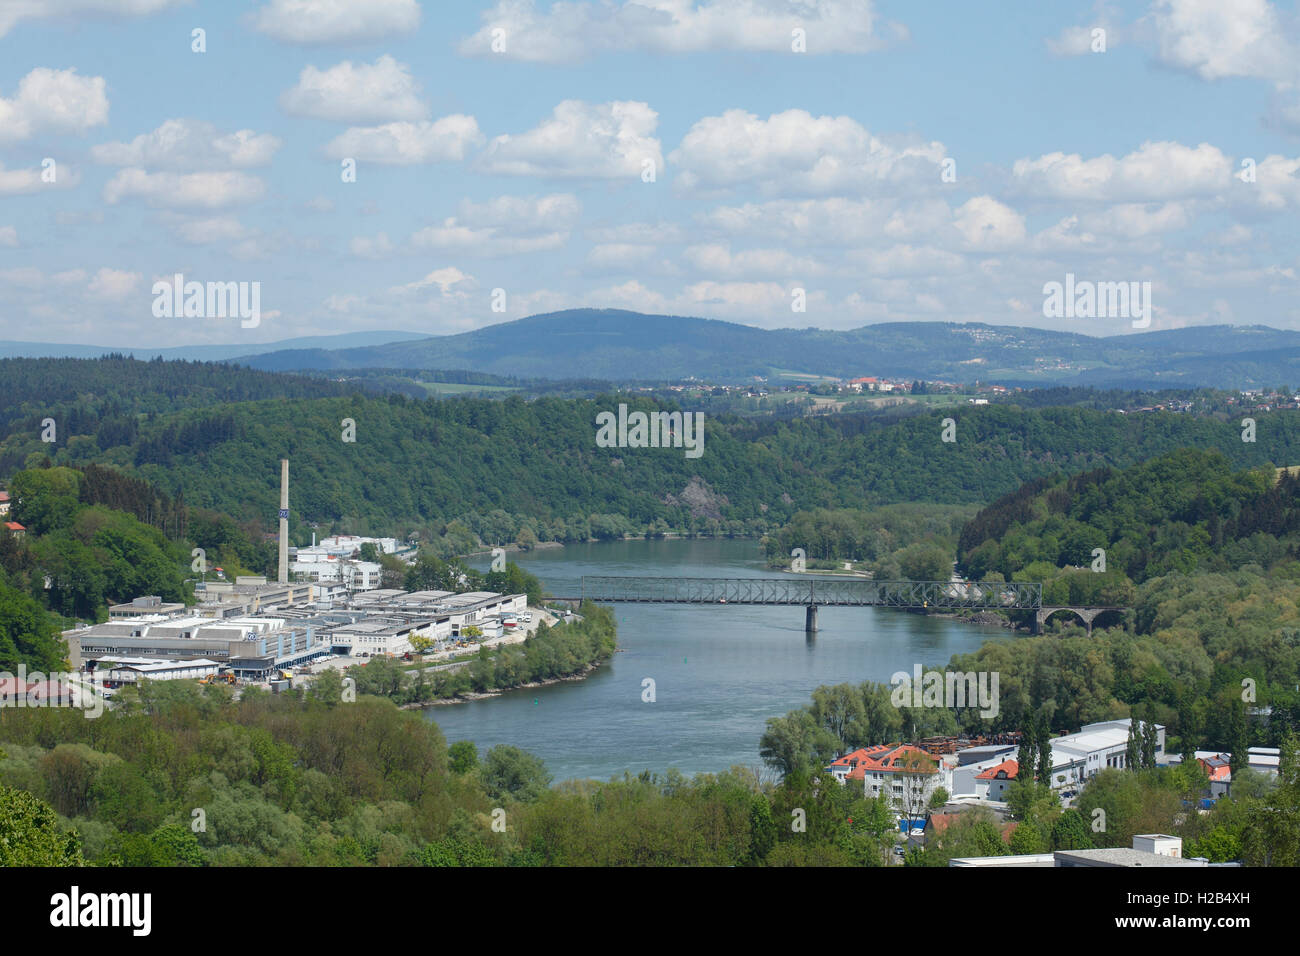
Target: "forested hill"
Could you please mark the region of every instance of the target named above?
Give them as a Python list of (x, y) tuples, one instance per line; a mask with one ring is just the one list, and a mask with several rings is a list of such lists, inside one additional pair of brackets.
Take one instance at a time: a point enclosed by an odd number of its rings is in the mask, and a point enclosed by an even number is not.
[[(220, 404), (144, 417), (107, 415), (61, 426), (57, 444), (42, 443), (35, 427), (22, 427), (0, 442), (0, 476), (50, 455), (55, 464), (106, 464), (136, 472), (187, 503), (270, 525), (277, 504), (278, 458), (291, 458), (291, 509), (295, 531), (308, 522), (370, 522), (376, 531), (414, 530), (464, 517), (473, 531), (508, 541), (526, 524), (540, 539), (561, 540), (669, 530), (758, 533), (783, 522), (800, 509), (867, 506), (907, 501), (984, 504), (1036, 478), (1136, 463), (1185, 446), (1219, 449), (1236, 467), (1300, 462), (1300, 416), (1285, 412), (1260, 414), (1256, 442), (1243, 442), (1237, 423), (1163, 413), (1134, 416), (1087, 410), (974, 406), (887, 422), (852, 414), (788, 422), (707, 419), (702, 457), (687, 458), (682, 448), (600, 448), (595, 445), (595, 417), (625, 401), (644, 409), (660, 408), (649, 400), (610, 396), (597, 400), (456, 400), (429, 402), (353, 395)], [(955, 418), (955, 442), (942, 442), (943, 417)], [(344, 442), (345, 418), (355, 422), (355, 442)]]
[(145, 362), (115, 354), (95, 359), (50, 358), (0, 358), (0, 428), (6, 434), (25, 427), (35, 435), (41, 430), (41, 421), (48, 417), (56, 420), (56, 435), (88, 435), (107, 423), (127, 427), (136, 415), (169, 412), (177, 409), (276, 397), (301, 398), (347, 394), (352, 389), (337, 383), (208, 362), (150, 360)]
[(1121, 470), (1109, 468), (1028, 483), (980, 511), (962, 530), (958, 546), (960, 567), (976, 578), (995, 571), (1011, 578), (1042, 580), (1055, 568), (1092, 567), (1095, 548), (1104, 550), (1107, 575), (1085, 574), (1083, 580), (1129, 579), (1134, 585), (1170, 572), (1228, 572), (1253, 564), (1265, 571), (1280, 561), (1296, 557), (1300, 544), (1300, 478), (1265, 467), (1238, 471), (1223, 453), (1188, 448)]
[(1300, 364), (1300, 333), (1261, 326), (1208, 326), (1102, 337), (1038, 328), (943, 322), (886, 322), (850, 330), (758, 328), (733, 322), (611, 309), (574, 309), (499, 323), (464, 333), (360, 348), (282, 350), (247, 356), (239, 361), (268, 370), (387, 368), (466, 369), (503, 375), (526, 374), (559, 379), (584, 378), (661, 381), (697, 377), (712, 381), (738, 381), (788, 372), (845, 377), (869, 375), (1033, 385), (1059, 384), (1151, 388), (1192, 387), (1252, 388), (1295, 382)]

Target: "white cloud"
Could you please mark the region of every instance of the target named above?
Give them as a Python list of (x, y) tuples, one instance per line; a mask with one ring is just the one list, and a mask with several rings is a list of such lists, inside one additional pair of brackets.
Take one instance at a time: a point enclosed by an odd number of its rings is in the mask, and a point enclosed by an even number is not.
[(594, 246), (589, 250), (586, 261), (587, 267), (601, 271), (620, 271), (638, 269), (644, 266), (656, 253), (656, 246), (627, 243), (602, 243)]
[[(777, 314), (790, 314), (793, 289), (776, 282), (730, 282), (704, 281), (688, 285), (676, 299), (677, 307), (698, 314), (698, 310), (704, 308), (730, 315)], [(805, 290), (805, 300), (810, 310), (816, 313), (815, 304), (824, 302), (824, 294), (819, 290)]]
[(103, 77), (81, 77), (72, 69), (60, 70), (41, 67), (32, 70), (20, 80), (16, 95), (11, 99), (0, 97), (0, 143), (24, 141), (37, 133), (84, 133), (91, 127), (104, 124), (108, 121), (109, 103), (105, 92), (106, 83)]
[(955, 211), (953, 224), (969, 247), (980, 250), (993, 250), (1017, 246), (1024, 241), (1026, 234), (1025, 218), (1009, 207), (988, 196), (978, 196), (968, 201)]
[(151, 14), (189, 2), (189, 0), (3, 0), (0, 4), (0, 37), (4, 37), (16, 24), (29, 19), (68, 17), (80, 15), (111, 16), (139, 16)]
[(904, 183), (939, 183), (939, 165), (946, 155), (942, 143), (890, 142), (873, 135), (850, 116), (814, 116), (798, 108), (762, 118), (737, 108), (697, 121), (668, 158), (675, 165), (674, 186), (686, 191), (709, 191), (751, 184), (767, 195), (860, 192), (883, 186), (892, 190)]
[(11, 226), (0, 227), (0, 246), (15, 247), (19, 244), (17, 231), (15, 227)]
[(1191, 219), (1187, 205), (1179, 202), (1168, 202), (1163, 204), (1129, 203), (1115, 205), (1107, 209), (1086, 212), (1081, 218), (1084, 226), (1090, 231), (1125, 238), (1135, 238), (1182, 229), (1188, 225)]
[(1094, 42), (1102, 37), (1094, 38), (1094, 30), (1101, 29), (1105, 31), (1104, 35), (1105, 49), (1109, 50), (1115, 43), (1116, 37), (1113, 30), (1099, 25), (1095, 26), (1080, 26), (1066, 27), (1056, 38), (1047, 40), (1048, 48), (1057, 56), (1079, 56), (1099, 52), (1093, 50)]
[(270, 134), (259, 134), (247, 128), (230, 134), (221, 134), (214, 125), (204, 121), (188, 119), (169, 119), (152, 132), (138, 136), (129, 143), (113, 142), (94, 146), (90, 154), (95, 161), (107, 165), (147, 167), (178, 170), (191, 170), (258, 167), (268, 165), (281, 144), (281, 140)]
[(1269, 0), (1234, 0), (1230, 4), (1217, 0), (1157, 0), (1153, 5), (1153, 17), (1161, 60), (1168, 65), (1187, 70), (1208, 81), (1232, 77), (1250, 77), (1267, 79), (1279, 84), (1291, 84), (1300, 79), (1300, 46), (1284, 27), (1277, 10)]
[(140, 273), (100, 268), (88, 285), (88, 292), (97, 297), (111, 299), (121, 299), (131, 294), (143, 277)]
[(1300, 204), (1300, 158), (1289, 158), (1279, 155), (1270, 155), (1256, 164), (1256, 182), (1252, 184), (1242, 183), (1233, 193), (1238, 196), (1244, 194), (1265, 209), (1277, 211)]
[(444, 251), (453, 251), (467, 255), (491, 257), (531, 253), (559, 248), (568, 240), (568, 232), (553, 232), (533, 236), (517, 235), (510, 231), (503, 231), (496, 228), (474, 229), (459, 224), (455, 218), (449, 218), (440, 225), (427, 227), (412, 234), (411, 241), (416, 248)]
[(459, 204), (459, 218), (465, 225), (478, 228), (491, 227), (505, 227), (516, 233), (547, 229), (569, 229), (575, 224), (581, 213), (581, 204), (573, 194), (558, 193), (537, 197), (500, 196), (479, 204), (467, 199)]
[(455, 114), (432, 122), (395, 122), (376, 127), (353, 127), (339, 135), (326, 146), (326, 154), (336, 159), (348, 158), (385, 165), (409, 165), (463, 160), (471, 147), (481, 144), (484, 138), (474, 117)]
[(360, 258), (371, 259), (380, 259), (387, 258), (392, 252), (394, 247), (387, 235), (381, 232), (376, 237), (354, 237), (350, 242), (349, 247), (352, 254)]
[(858, 264), (862, 271), (871, 276), (950, 276), (965, 269), (965, 260), (958, 254), (931, 246), (914, 246), (905, 244), (887, 246), (879, 249), (862, 249), (850, 251), (848, 258)]
[(414, 32), (420, 23), (420, 7), (416, 0), (271, 0), (251, 17), (254, 29), (283, 42), (299, 44), (360, 43)]
[(429, 273), (422, 278), (411, 283), (391, 288), (388, 292), (396, 294), (407, 294), (422, 293), (436, 287), (443, 297), (464, 298), (477, 286), (476, 279), (455, 267), (445, 267)]
[(823, 199), (777, 200), (733, 206), (719, 206), (697, 217), (703, 226), (728, 235), (765, 238), (811, 246), (855, 246), (926, 240), (941, 244), (952, 244), (957, 238), (952, 229), (953, 211), (945, 201), (935, 198), (902, 201), (881, 199), (854, 199), (832, 197)]
[[(0, 196), (9, 195), (31, 194), (44, 189), (67, 188), (77, 185), (80, 181), (80, 174), (78, 170), (69, 166), (57, 164), (49, 170), (44, 167), (7, 170), (0, 162)], [(54, 182), (45, 182), (41, 176), (51, 172), (55, 175)]]
[[(906, 35), (901, 25), (887, 24), (882, 32), (871, 0), (637, 0), (555, 3), (542, 13), (533, 0), (502, 0), (482, 15), (483, 27), (459, 44), (463, 55), (500, 56), (524, 61), (556, 63), (579, 61), (595, 54), (623, 51), (644, 51), (673, 54), (728, 50), (765, 51), (790, 55), (793, 47), (792, 31), (796, 26), (805, 30), (807, 54), (864, 53), (879, 49), (891, 38)], [(495, 38), (504, 41), (504, 49), (494, 49)]]
[(642, 222), (631, 222), (612, 225), (599, 225), (589, 228), (585, 233), (586, 238), (596, 243), (625, 244), (639, 244), (652, 245), (662, 243), (676, 243), (684, 240), (686, 233), (678, 223), (661, 221), (656, 223)]
[(764, 249), (744, 250), (733, 253), (726, 243), (710, 243), (687, 247), (683, 253), (683, 258), (695, 271), (721, 278), (752, 277), (760, 276), (771, 278), (791, 277), (797, 275), (819, 275), (826, 271), (825, 267), (815, 260), (804, 257), (798, 257), (780, 249)]
[(291, 114), (339, 122), (358, 123), (377, 123), (402, 120), (420, 120), (427, 117), (429, 111), (421, 98), (419, 87), (408, 66), (385, 54), (372, 64), (354, 63), (348, 59), (324, 71), (309, 65), (301, 71), (298, 83), (283, 93), (279, 101), (282, 109)]
[(198, 219), (180, 219), (173, 225), (176, 233), (186, 244), (201, 245), (219, 242), (231, 242), (248, 238), (251, 234), (250, 230), (233, 217), (213, 217)]
[(150, 173), (138, 168), (127, 168), (118, 172), (104, 187), (103, 196), (106, 202), (114, 204), (124, 199), (141, 199), (153, 206), (174, 207), (215, 208), (253, 201), (261, 197), (265, 188), (261, 179), (241, 172), (207, 172), (180, 174), (168, 172)]
[(636, 178), (639, 183), (645, 159), (652, 161), (656, 170), (663, 171), (660, 141), (653, 136), (659, 115), (644, 102), (622, 101), (594, 104), (578, 100), (567, 100), (555, 106), (552, 116), (533, 129), (518, 135), (502, 135), (494, 138), (480, 160), (480, 166), (486, 172), (503, 175), (599, 179)]
[(1229, 187), (1233, 170), (1230, 160), (1216, 147), (1203, 143), (1193, 148), (1174, 142), (1148, 142), (1120, 160), (1109, 154), (1086, 160), (1077, 154), (1051, 153), (1032, 159), (1016, 160), (1012, 172), (1016, 189), (1024, 194), (1039, 197), (1120, 201), (1152, 201), (1213, 194)]
[(438, 224), (421, 229), (412, 235), (411, 244), (416, 248), (449, 251), (476, 256), (501, 256), (531, 253), (559, 248), (568, 240), (570, 229), (580, 216), (581, 205), (574, 195), (565, 193), (534, 197), (499, 196), (480, 203), (465, 199), (459, 205), (459, 217), (451, 217)]

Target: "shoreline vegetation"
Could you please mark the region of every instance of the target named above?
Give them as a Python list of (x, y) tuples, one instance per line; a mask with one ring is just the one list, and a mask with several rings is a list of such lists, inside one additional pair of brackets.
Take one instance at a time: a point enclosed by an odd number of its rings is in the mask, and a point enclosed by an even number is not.
[(426, 667), (408, 671), (399, 661), (378, 657), (362, 667), (349, 668), (348, 675), (355, 680), (357, 693), (386, 697), (403, 709), (421, 709), (427, 706), (461, 702), (499, 695), (510, 690), (544, 686), (562, 681), (583, 680), (617, 651), (616, 620), (610, 609), (583, 603), (577, 620), (552, 626), (542, 622), (534, 633), (521, 643), (500, 645), (494, 651), (482, 646), (477, 657), (455, 668), (429, 673)]
[(597, 670), (606, 661), (598, 661), (586, 664), (578, 673), (519, 684), (509, 687), (495, 688), (482, 692), (469, 692), (458, 696), (420, 702), (413, 702), (400, 705), (399, 710), (421, 710), (435, 706), (448, 706), (501, 696), (512, 691), (534, 689), (567, 682), (581, 682)]

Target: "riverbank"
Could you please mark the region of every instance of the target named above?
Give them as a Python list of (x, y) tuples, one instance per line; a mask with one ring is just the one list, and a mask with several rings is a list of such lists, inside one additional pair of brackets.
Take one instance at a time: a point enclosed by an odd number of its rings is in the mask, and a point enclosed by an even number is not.
[(578, 682), (586, 679), (593, 672), (599, 668), (604, 661), (586, 664), (581, 671), (575, 674), (528, 682), (504, 688), (497, 688), (482, 692), (469, 692), (446, 698), (439, 698), (421, 702), (414, 702), (400, 705), (400, 710), (421, 710), (433, 706), (445, 706), (493, 698), (515, 690), (534, 689), (566, 682)]

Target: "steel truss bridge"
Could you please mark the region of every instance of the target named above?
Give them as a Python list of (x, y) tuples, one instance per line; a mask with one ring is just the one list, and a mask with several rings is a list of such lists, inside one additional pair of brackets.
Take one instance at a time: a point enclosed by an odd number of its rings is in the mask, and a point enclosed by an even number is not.
[(556, 598), (574, 602), (586, 600), (601, 603), (725, 604), (795, 606), (806, 607), (806, 630), (816, 632), (818, 606), (1014, 610), (1042, 610), (1042, 583), (877, 581), (868, 579), (846, 579), (783, 577), (779, 578), (714, 578), (615, 576), (583, 576), (580, 595)]

